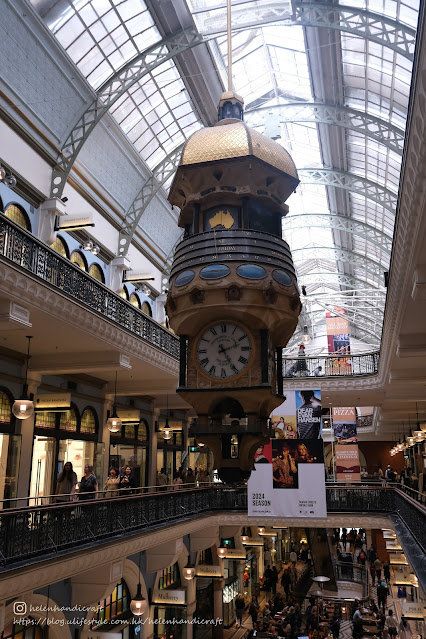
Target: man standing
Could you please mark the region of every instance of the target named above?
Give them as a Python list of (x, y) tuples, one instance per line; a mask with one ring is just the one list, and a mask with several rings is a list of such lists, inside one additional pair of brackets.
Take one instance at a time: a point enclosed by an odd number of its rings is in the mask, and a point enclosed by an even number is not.
[(243, 614), (245, 607), (245, 603), (244, 598), (242, 593), (239, 593), (236, 598), (235, 603), (236, 625), (237, 627), (241, 627), (243, 622)]

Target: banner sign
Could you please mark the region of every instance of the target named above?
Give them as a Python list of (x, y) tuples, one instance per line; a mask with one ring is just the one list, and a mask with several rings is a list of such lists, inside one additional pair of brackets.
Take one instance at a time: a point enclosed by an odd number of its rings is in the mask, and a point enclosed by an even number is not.
[(325, 479), (321, 411), (321, 392), (317, 390), (302, 390), (300, 391), (288, 391), (285, 402), (273, 411), (270, 417), (274, 430), (275, 438), (257, 450), (255, 457), (255, 468), (250, 477), (248, 484), (248, 516), (260, 515), (274, 517), (326, 517)]
[(417, 602), (401, 601), (402, 612), (405, 617), (409, 619), (418, 620), (423, 620), (426, 616), (426, 611), (425, 604), (421, 602)]
[(328, 347), (329, 354), (338, 354), (342, 356), (328, 362), (326, 365), (325, 375), (329, 375), (336, 374), (336, 368), (348, 375), (351, 371), (350, 348), (350, 343), (349, 324), (348, 320), (343, 317), (345, 310), (337, 307), (333, 309), (326, 311), (326, 327)]
[(357, 430), (356, 409), (352, 407), (333, 407), (332, 414), (333, 412), (333, 420), (334, 436), (338, 444), (348, 444), (357, 442)]
[(348, 482), (360, 482), (361, 480), (359, 456), (358, 444), (353, 444), (345, 445), (341, 444), (335, 446), (336, 464), (336, 475), (337, 481)]

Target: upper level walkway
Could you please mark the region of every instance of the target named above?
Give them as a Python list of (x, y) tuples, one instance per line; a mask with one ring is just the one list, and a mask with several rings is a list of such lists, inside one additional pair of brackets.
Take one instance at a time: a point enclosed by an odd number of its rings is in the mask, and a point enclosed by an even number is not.
[[(70, 261), (39, 240), (33, 235), (4, 216), (0, 214), (0, 260), (18, 269), (62, 295), (83, 306), (91, 312), (150, 344), (175, 360), (179, 358), (179, 339), (168, 330)], [(335, 355), (304, 358), (283, 358), (283, 378), (305, 377), (317, 375), (321, 377), (355, 377), (377, 375), (380, 353), (374, 352), (360, 355), (342, 356)]]
[[(132, 495), (128, 497), (72, 502), (67, 504), (5, 509), (0, 512), (0, 546), (1, 568), (3, 572), (41, 561), (58, 557), (111, 542), (118, 543), (142, 533), (149, 533), (214, 515), (229, 516), (237, 514), (237, 523), (242, 526), (265, 524), (265, 518), (247, 518), (247, 487), (232, 487), (218, 485), (212, 486)], [(399, 485), (388, 486), (368, 485), (346, 486), (339, 484), (328, 484), (326, 488), (328, 514), (347, 515), (384, 515), (390, 519), (400, 542), (421, 583), (426, 587), (426, 567), (424, 561), (426, 546), (426, 496)], [(301, 522), (279, 517), (279, 523), (287, 525), (332, 527), (337, 525), (335, 516), (332, 522), (329, 517), (315, 522), (305, 518)], [(277, 524), (276, 520), (266, 518), (272, 524)]]

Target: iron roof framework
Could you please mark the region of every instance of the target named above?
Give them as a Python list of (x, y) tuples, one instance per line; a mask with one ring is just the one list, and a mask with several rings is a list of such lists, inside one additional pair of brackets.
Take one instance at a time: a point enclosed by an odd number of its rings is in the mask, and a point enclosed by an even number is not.
[[(417, 0), (389, 0), (382, 12), (372, 0), (336, 4), (296, 2), (293, 16), (291, 4), (281, 0), (233, 0), (233, 54), (234, 88), (245, 97), (247, 124), (273, 135), (290, 152), (298, 168), (302, 183), (290, 200), (290, 213), (283, 226), (285, 236), (292, 247), (300, 283), (307, 287), (313, 327), (325, 322), (323, 304), (342, 306), (341, 296), (350, 291), (347, 315), (354, 333), (367, 343), (379, 341), (385, 296), (382, 272), (388, 269), (396, 206), (418, 12)], [(203, 92), (201, 81), (205, 77), (218, 88), (217, 78), (224, 80), (227, 60), (225, 41), (225, 0), (165, 0), (161, 15), (156, 2), (137, 0), (57, 0), (41, 15), (93, 88), (93, 102), (79, 117), (64, 143), (52, 181), (52, 195), (59, 197), (78, 154), (91, 132), (106, 113), (112, 114), (146, 163), (147, 179), (128, 211), (120, 233), (118, 254), (125, 255), (135, 233), (143, 234), (143, 213), (158, 191), (169, 186), (184, 141), (203, 124), (212, 124), (206, 113), (215, 113), (215, 104)], [(197, 58), (207, 51), (210, 57), (202, 72), (189, 75), (185, 60), (190, 54)], [(36, 10), (41, 9), (42, 0), (30, 0)], [(375, 321), (363, 321), (361, 310)]]

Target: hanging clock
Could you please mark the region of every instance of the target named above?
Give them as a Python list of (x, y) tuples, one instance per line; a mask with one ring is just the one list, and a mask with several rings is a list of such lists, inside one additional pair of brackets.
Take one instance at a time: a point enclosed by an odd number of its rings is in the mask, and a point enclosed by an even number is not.
[(211, 379), (227, 381), (233, 380), (243, 374), (251, 365), (254, 354), (254, 342), (252, 336), (244, 326), (232, 321), (213, 322), (204, 329), (195, 341), (195, 360), (202, 373)]

